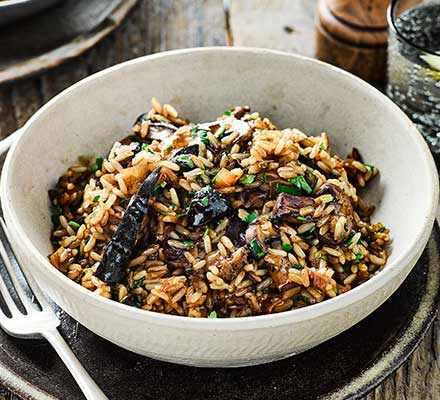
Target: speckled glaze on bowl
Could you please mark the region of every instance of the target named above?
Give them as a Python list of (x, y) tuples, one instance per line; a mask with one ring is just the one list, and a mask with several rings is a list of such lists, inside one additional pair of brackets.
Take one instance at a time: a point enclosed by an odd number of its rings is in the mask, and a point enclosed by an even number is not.
[[(289, 54), (260, 49), (232, 48), (206, 48), (174, 51), (140, 58), (113, 67), (87, 78), (61, 93), (35, 114), (25, 126), (23, 135), (10, 151), (2, 175), (1, 198), (7, 224), (12, 233), (15, 248), (21, 261), (31, 272), (47, 294), (68, 313), (95, 333), (129, 350), (157, 359), (183, 364), (207, 367), (245, 366), (273, 361), (307, 350), (351, 327), (378, 307), (396, 290), (411, 270), (426, 244), (433, 225), (438, 199), (438, 180), (435, 165), (422, 137), (407, 117), (391, 101), (365, 82), (341, 70), (320, 62)], [(236, 319), (195, 319), (142, 311), (95, 295), (67, 278), (50, 265), (46, 257), (51, 250), (49, 235), (51, 224), (47, 191), (68, 166), (81, 155), (105, 155), (113, 142), (126, 134), (137, 115), (145, 110), (152, 95), (172, 104), (191, 121), (207, 121), (235, 104), (246, 104), (268, 116), (280, 127), (297, 127), (309, 133), (329, 132), (334, 151), (346, 155), (354, 145), (360, 149), (366, 160), (381, 170), (380, 176), (364, 196), (378, 205), (374, 218), (379, 219), (390, 229), (393, 237), (393, 251), (385, 270), (364, 284), (341, 296), (303, 309), (276, 314)]]

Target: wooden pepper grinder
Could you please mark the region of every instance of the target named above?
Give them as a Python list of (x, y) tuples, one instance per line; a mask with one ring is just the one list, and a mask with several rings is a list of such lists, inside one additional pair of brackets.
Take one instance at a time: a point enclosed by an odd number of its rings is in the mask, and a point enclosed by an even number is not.
[(387, 35), (387, 29), (386, 10), (390, 0), (319, 0), (316, 24), (316, 58), (343, 68), (368, 81), (377, 83), (384, 82), (386, 77)]

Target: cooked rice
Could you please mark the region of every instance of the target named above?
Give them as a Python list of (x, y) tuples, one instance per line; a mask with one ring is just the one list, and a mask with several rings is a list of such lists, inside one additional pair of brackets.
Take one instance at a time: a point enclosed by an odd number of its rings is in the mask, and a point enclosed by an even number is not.
[[(287, 311), (314, 304), (346, 292), (368, 280), (383, 269), (388, 258), (390, 239), (389, 230), (380, 223), (370, 223), (370, 217), (375, 208), (362, 203), (358, 190), (368, 184), (378, 173), (378, 168), (365, 164), (356, 148), (345, 160), (331, 152), (328, 134), (310, 137), (296, 129), (278, 129), (270, 120), (250, 111), (248, 107), (237, 107), (219, 118), (217, 124), (193, 125), (180, 118), (174, 108), (153, 98), (152, 107), (145, 119), (133, 126), (134, 136), (114, 143), (106, 160), (98, 158), (92, 166), (76, 165), (69, 168), (49, 194), (56, 211), (51, 238), (55, 250), (48, 258), (57, 269), (82, 286), (104, 297), (146, 310), (192, 317), (240, 317)], [(162, 167), (165, 179), (150, 202), (147, 231), (134, 250), (124, 281), (110, 286), (95, 275), (105, 250), (118, 226), (130, 200), (146, 177), (158, 166)], [(208, 225), (199, 227), (188, 224), (187, 207), (194, 193), (209, 185), (228, 197), (234, 216), (211, 221)], [(303, 199), (310, 199), (299, 209), (295, 218), (274, 218), (280, 193), (289, 193), (297, 183)], [(228, 231), (233, 220), (242, 220), (248, 230), (254, 225), (265, 241), (258, 249), (253, 248), (252, 240), (239, 246)], [(199, 155), (188, 155), (189, 170), (182, 173), (179, 165), (171, 160), (170, 152), (187, 145), (195, 134), (205, 131), (205, 135), (199, 146)], [(171, 140), (148, 140), (156, 122), (171, 124), (178, 128)], [(351, 215), (341, 214), (341, 205), (333, 194), (321, 190), (326, 187), (336, 187), (350, 203)], [(243, 141), (243, 129), (250, 129), (247, 135)]]

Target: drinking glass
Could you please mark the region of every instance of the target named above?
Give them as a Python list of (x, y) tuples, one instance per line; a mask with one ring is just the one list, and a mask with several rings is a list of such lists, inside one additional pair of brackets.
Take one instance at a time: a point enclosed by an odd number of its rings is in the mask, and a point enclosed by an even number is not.
[(416, 124), (428, 143), (438, 163), (440, 159), (440, 0), (423, 1), (419, 0), (393, 0), (388, 10), (389, 36), (388, 59), (388, 75), (387, 94), (409, 117)]

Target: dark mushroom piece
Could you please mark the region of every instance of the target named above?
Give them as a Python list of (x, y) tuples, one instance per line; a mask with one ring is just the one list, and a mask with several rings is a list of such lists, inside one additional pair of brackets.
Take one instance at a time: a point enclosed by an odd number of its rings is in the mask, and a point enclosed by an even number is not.
[(213, 221), (217, 221), (222, 218), (230, 216), (232, 212), (232, 207), (228, 198), (223, 194), (215, 190), (212, 187), (208, 186), (195, 193), (195, 194), (190, 203), (187, 215), (189, 224), (197, 227), (205, 225)]
[(153, 193), (155, 185), (161, 176), (161, 169), (157, 168), (146, 178), (130, 202), (121, 220), (117, 229), (110, 242), (105, 249), (103, 257), (98, 267), (95, 275), (104, 282), (111, 283), (118, 283), (123, 279), (134, 248), (143, 231), (143, 227), (147, 220), (147, 213), (150, 199)]
[[(345, 238), (348, 237), (351, 232), (353, 224), (353, 208), (352, 203), (350, 199), (341, 188), (332, 183), (327, 182), (321, 186), (321, 187), (317, 195), (330, 194), (334, 197), (332, 203), (335, 207), (334, 215), (338, 217), (343, 215), (346, 219), (346, 223), (344, 229), (345, 234)], [(325, 235), (321, 236), (322, 241), (330, 245), (338, 245), (344, 241), (344, 235), (340, 240), (335, 240), (333, 235), (330, 231)]]
[[(272, 214), (272, 216), (275, 220), (282, 218), (286, 221), (296, 223), (303, 223), (305, 221), (297, 218), (305, 218), (300, 216), (300, 209), (309, 206), (314, 206), (315, 202), (312, 197), (298, 196), (291, 195), (284, 193), (280, 193), (277, 198)], [(305, 219), (309, 222), (313, 220), (312, 217), (308, 216)]]
[(247, 113), (250, 112), (250, 107), (248, 106), (238, 106), (234, 108), (234, 109), (231, 113), (235, 118), (240, 119)]
[(248, 224), (241, 220), (237, 217), (232, 218), (228, 227), (226, 231), (226, 235), (233, 243), (236, 247), (240, 247), (246, 245), (246, 240), (245, 233)]
[[(143, 113), (138, 117), (133, 125), (133, 131), (137, 134), (143, 139), (152, 139), (164, 141), (173, 135), (177, 131), (178, 127), (166, 122), (155, 122), (147, 119), (147, 113)], [(142, 124), (148, 120), (148, 129), (147, 135), (143, 136), (142, 131)]]

